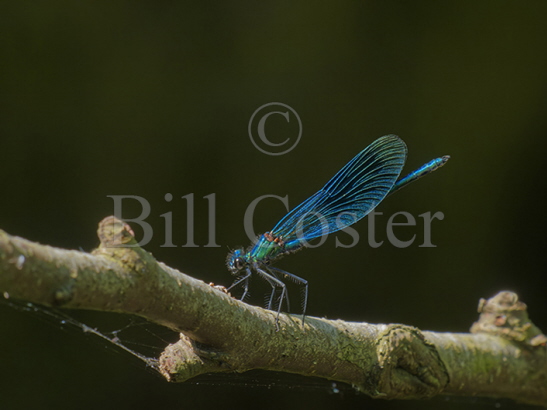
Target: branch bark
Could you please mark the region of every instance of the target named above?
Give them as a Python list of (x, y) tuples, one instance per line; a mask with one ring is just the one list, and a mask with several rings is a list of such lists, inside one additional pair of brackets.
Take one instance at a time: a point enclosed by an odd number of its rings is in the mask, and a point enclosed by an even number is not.
[(372, 397), (391, 399), (416, 399), (444, 395), (480, 396), (513, 399), (527, 404), (547, 405), (547, 338), (528, 318), (526, 307), (513, 292), (502, 292), (479, 305), (480, 316), (469, 334), (427, 332), (407, 325), (357, 323), (308, 317), (303, 328), (300, 315), (282, 314), (279, 319), (280, 331), (275, 330), (276, 313), (235, 300), (220, 287), (205, 284), (159, 262), (137, 245), (130, 227), (112, 216), (100, 222), (98, 233), (101, 244), (91, 254), (45, 246), (0, 232), (0, 290), (4, 295), (48, 306), (75, 309), (89, 309), (137, 315), (180, 332), (180, 341), (166, 347), (159, 360), (159, 370), (168, 381), (182, 382), (200, 374), (215, 372), (242, 372), (253, 369), (281, 371), (321, 377), (351, 384)]

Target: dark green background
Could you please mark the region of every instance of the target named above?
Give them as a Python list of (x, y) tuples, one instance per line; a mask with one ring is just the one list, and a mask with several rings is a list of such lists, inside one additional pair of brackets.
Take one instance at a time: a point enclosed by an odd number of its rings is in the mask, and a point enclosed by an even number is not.
[[(466, 332), (476, 317), (478, 300), (506, 289), (516, 291), (527, 304), (537, 325), (547, 331), (544, 255), (546, 247), (545, 188), (547, 133), (547, 6), (546, 2), (464, 1), (426, 2), (422, 1), (229, 3), (48, 1), (3, 3), (0, 7), (0, 172), (2, 179), (0, 229), (32, 240), (65, 248), (90, 250), (97, 245), (96, 224), (114, 210), (108, 195), (139, 195), (150, 201), (155, 237), (145, 248), (170, 265), (207, 282), (228, 285), (232, 280), (223, 263), (229, 247), (249, 244), (242, 225), (246, 205), (262, 194), (288, 195), (293, 207), (324, 184), (345, 162), (379, 136), (390, 133), (402, 136), (409, 148), (407, 172), (436, 156), (449, 154), (453, 157), (446, 167), (382, 203), (378, 210), (389, 216), (395, 212), (443, 212), (446, 219), (433, 223), (433, 248), (418, 248), (422, 235), (419, 229), (399, 228), (396, 235), (405, 240), (417, 232), (416, 244), (404, 250), (385, 244), (376, 250), (366, 245), (367, 222), (355, 225), (364, 240), (352, 249), (336, 249), (332, 239), (320, 250), (307, 250), (280, 261), (279, 266), (311, 280), (308, 314), (349, 320), (409, 324), (428, 330)], [(275, 386), (248, 381), (169, 385), (124, 354), (114, 355), (100, 343), (86, 343), (82, 333), (67, 333), (30, 314), (0, 304), (0, 407), (8, 409), (47, 408), (274, 408), (466, 408), (492, 408), (497, 401), (381, 402), (362, 396), (329, 394), (329, 382), (308, 387), (305, 380), (278, 378)], [(253, 147), (246, 132), (249, 119), (257, 107), (275, 100), (296, 109), (303, 123), (303, 137), (296, 148), (284, 156), (266, 156)], [(163, 213), (173, 211), (175, 244), (186, 243), (186, 202), (180, 197), (195, 193), (195, 242), (207, 244), (207, 203), (202, 197), (215, 192), (217, 248), (163, 248)], [(258, 206), (254, 224), (258, 232), (269, 230), (284, 213), (282, 204), (271, 199)], [(287, 123), (271, 121), (270, 136), (295, 137)], [(377, 238), (385, 237), (385, 219), (377, 218)], [(127, 217), (136, 216), (139, 208), (127, 206)], [(175, 196), (170, 204), (162, 199), (167, 192)], [(260, 291), (254, 291), (255, 303), (261, 303)]]

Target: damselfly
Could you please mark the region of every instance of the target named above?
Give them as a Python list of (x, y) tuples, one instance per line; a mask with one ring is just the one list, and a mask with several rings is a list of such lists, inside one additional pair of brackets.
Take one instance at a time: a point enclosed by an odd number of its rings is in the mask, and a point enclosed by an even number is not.
[[(266, 280), (273, 287), (266, 307), (271, 310), (274, 302), (278, 300), (276, 326), (285, 300), (287, 311), (291, 311), (286, 284), (279, 278), (288, 279), (304, 287), (302, 304), (304, 321), (308, 297), (308, 281), (300, 277), (271, 265), (274, 260), (305, 247), (309, 240), (335, 232), (353, 224), (368, 214), (387, 196), (443, 166), (450, 157), (446, 156), (434, 159), (406, 176), (398, 180), (407, 156), (407, 145), (396, 135), (387, 135), (376, 140), (352, 159), (320, 190), (285, 215), (272, 230), (261, 235), (257, 239), (247, 250), (238, 249), (230, 253), (227, 258), (227, 266), (232, 274), (239, 276), (228, 290), (239, 285), (243, 285), (242, 301), (248, 293), (250, 276), (254, 273)], [(275, 298), (278, 288), (281, 292), (279, 299)]]

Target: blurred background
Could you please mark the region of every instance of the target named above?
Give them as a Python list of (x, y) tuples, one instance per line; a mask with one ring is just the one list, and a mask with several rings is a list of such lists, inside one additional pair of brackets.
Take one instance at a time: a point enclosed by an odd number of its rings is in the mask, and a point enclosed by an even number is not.
[[(291, 209), (312, 194), (360, 150), (382, 135), (393, 133), (402, 137), (408, 146), (407, 172), (438, 156), (450, 154), (452, 158), (445, 167), (384, 201), (377, 209), (375, 237), (385, 243), (376, 249), (367, 245), (368, 225), (366, 220), (354, 225), (362, 239), (357, 247), (336, 249), (334, 236), (320, 249), (309, 249), (285, 258), (275, 265), (310, 280), (309, 315), (375, 323), (402, 323), (433, 331), (467, 332), (477, 317), (477, 302), (502, 290), (514, 290), (528, 306), (532, 320), (545, 332), (547, 328), (544, 256), (546, 247), (545, 186), (547, 134), (547, 6), (546, 2), (464, 1), (427, 2), (379, 1), (316, 3), (277, 3), (94, 2), (51, 1), (46, 3), (11, 2), (0, 7), (0, 173), (3, 177), (0, 230), (60, 248), (91, 250), (98, 245), (95, 228), (101, 219), (114, 213), (112, 195), (138, 195), (148, 200), (154, 237), (145, 247), (160, 261), (204, 281), (228, 286), (233, 281), (224, 264), (229, 249), (250, 244), (242, 223), (247, 206), (260, 195), (288, 195)], [(0, 407), (8, 409), (49, 408), (231, 408), (352, 408), (407, 409), (521, 407), (505, 401), (466, 399), (435, 400), (428, 402), (377, 402), (346, 387), (339, 393), (326, 381), (260, 373), (241, 378), (170, 385), (125, 353), (115, 354), (101, 342), (88, 343), (82, 332), (64, 332), (61, 325), (0, 303)], [(303, 124), (299, 143), (285, 155), (267, 156), (252, 145), (247, 129), (254, 110), (272, 101), (292, 106)], [(272, 198), (259, 203), (253, 221), (257, 234), (271, 229), (286, 211), (282, 203)], [(400, 240), (417, 239), (403, 250), (388, 243), (385, 225), (392, 213), (411, 212), (418, 226), (394, 228)], [(267, 122), (267, 138), (277, 143), (297, 137), (296, 121), (273, 115)], [(445, 219), (432, 222), (431, 241), (437, 247), (420, 247), (424, 240), (422, 213), (442, 212)], [(181, 197), (194, 193), (194, 247), (188, 247), (187, 200)], [(209, 203), (205, 196), (215, 194), (215, 247), (210, 247)], [(174, 247), (164, 247), (166, 212), (172, 212)], [(84, 320), (99, 321), (106, 329), (121, 318), (84, 312)], [(141, 208), (134, 200), (124, 202), (124, 218), (138, 218)], [(262, 304), (263, 285), (254, 280), (251, 303)]]

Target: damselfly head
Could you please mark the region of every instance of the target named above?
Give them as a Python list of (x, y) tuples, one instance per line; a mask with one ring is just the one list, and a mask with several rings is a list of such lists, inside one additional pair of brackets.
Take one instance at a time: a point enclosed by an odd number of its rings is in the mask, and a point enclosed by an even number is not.
[(233, 251), (228, 254), (226, 263), (229, 270), (233, 275), (236, 275), (243, 269), (247, 266), (247, 262), (244, 256), (244, 249), (238, 249)]

